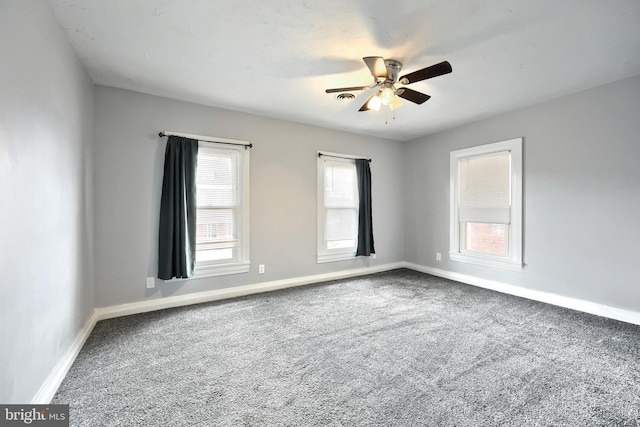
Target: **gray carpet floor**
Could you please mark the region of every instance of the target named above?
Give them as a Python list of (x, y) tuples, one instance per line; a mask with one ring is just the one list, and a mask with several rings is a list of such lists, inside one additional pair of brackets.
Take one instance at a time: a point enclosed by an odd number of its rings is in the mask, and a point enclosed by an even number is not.
[(70, 403), (73, 426), (442, 426), (640, 426), (640, 327), (473, 287), (409, 270), (394, 271), (240, 298), (101, 321), (96, 326), (54, 398), (53, 403)]

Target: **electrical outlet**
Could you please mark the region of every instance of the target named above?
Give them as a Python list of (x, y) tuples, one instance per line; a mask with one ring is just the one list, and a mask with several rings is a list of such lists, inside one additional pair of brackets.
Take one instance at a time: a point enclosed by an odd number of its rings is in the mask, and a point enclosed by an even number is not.
[(437, 252), (436, 255), (436, 259), (437, 261), (441, 261), (441, 253)]
[(260, 264), (259, 267), (259, 274), (264, 274), (265, 272), (265, 266), (264, 264)]
[(146, 288), (154, 288), (155, 286), (155, 278), (153, 277), (147, 277), (146, 280)]

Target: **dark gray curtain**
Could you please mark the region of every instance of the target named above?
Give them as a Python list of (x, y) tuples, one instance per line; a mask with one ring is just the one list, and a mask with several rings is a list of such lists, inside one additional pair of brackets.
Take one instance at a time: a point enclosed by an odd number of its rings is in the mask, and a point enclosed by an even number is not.
[(373, 253), (375, 253), (372, 223), (371, 181), (371, 173), (368, 159), (355, 159), (358, 183), (359, 197), (359, 212), (358, 235), (358, 243), (356, 252), (356, 256), (369, 256)]
[(175, 136), (169, 136), (166, 147), (161, 201), (159, 231), (158, 274), (159, 279), (185, 278), (192, 277), (195, 265), (196, 215), (196, 172), (198, 148), (198, 141), (191, 139)]

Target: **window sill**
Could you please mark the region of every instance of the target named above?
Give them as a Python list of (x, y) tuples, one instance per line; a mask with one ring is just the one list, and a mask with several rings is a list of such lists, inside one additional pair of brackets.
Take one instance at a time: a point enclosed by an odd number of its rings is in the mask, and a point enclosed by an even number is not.
[(242, 263), (211, 265), (196, 266), (196, 270), (194, 273), (193, 277), (187, 278), (176, 278), (169, 280), (164, 281), (166, 282), (175, 282), (196, 279), (219, 276), (237, 274), (246, 273), (250, 271), (250, 262), (242, 262)]
[(506, 259), (486, 258), (481, 256), (477, 256), (453, 252), (449, 252), (449, 258), (450, 260), (489, 267), (512, 271), (522, 271), (523, 265), (521, 261)]
[(317, 258), (317, 263), (325, 263), (337, 261), (356, 259), (355, 252), (349, 252), (347, 253), (338, 253), (318, 255)]

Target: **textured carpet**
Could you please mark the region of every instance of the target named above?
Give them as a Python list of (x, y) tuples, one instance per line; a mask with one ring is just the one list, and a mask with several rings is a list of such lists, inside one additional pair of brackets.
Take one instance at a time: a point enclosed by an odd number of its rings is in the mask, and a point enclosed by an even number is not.
[(236, 299), (107, 320), (97, 324), (52, 402), (71, 404), (71, 425), (94, 426), (224, 426), (251, 425), (324, 426), (328, 425), (475, 426), (511, 425), (640, 426), (640, 327), (513, 297), (407, 270), (398, 270), (364, 277), (296, 288)]

